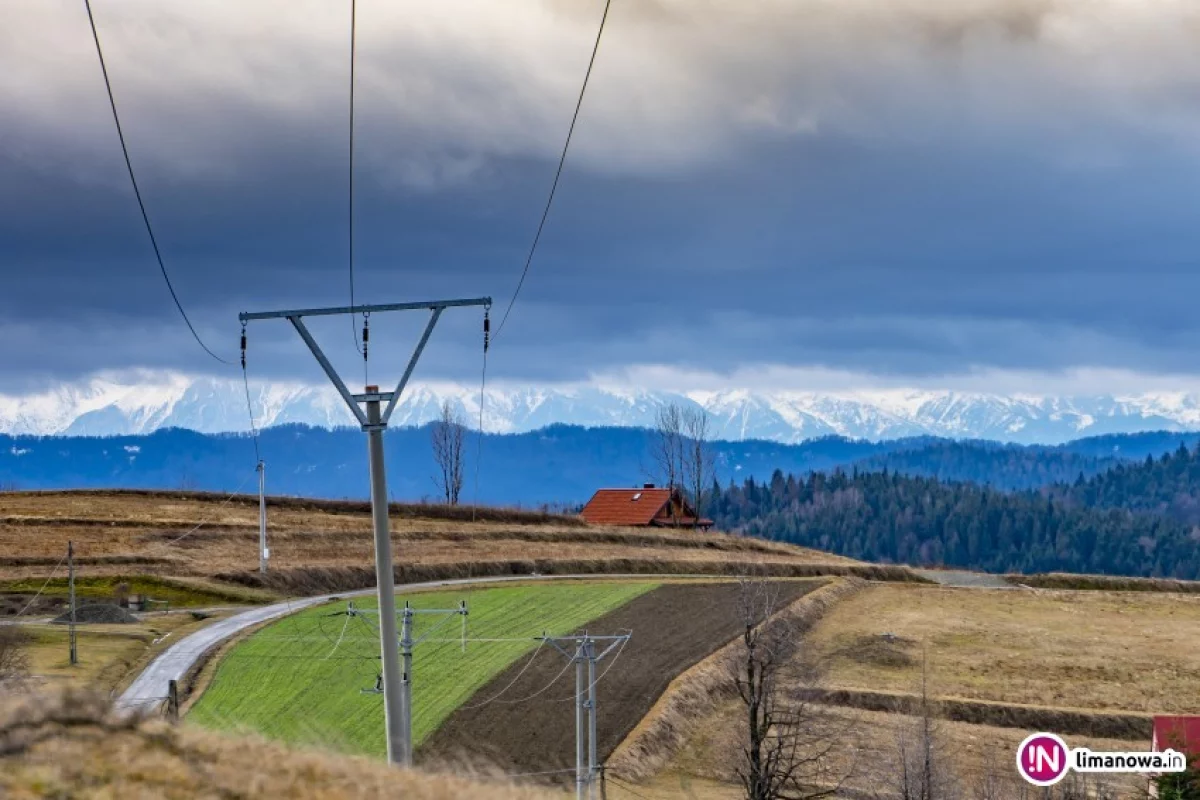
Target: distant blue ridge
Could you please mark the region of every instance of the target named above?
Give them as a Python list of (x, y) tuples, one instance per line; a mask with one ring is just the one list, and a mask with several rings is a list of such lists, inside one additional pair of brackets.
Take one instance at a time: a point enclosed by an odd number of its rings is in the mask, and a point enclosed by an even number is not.
[[(953, 481), (970, 481), (1005, 489), (1021, 489), (1093, 475), (1121, 461), (1165, 453), (1200, 440), (1198, 433), (1155, 432), (1092, 437), (1057, 446), (1027, 446), (925, 437), (873, 442), (832, 436), (792, 445), (756, 440), (712, 443), (721, 485), (751, 477), (767, 480), (775, 470), (796, 474), (838, 468), (878, 471), (883, 469)], [(0, 435), (0, 489), (126, 488), (231, 491), (244, 483), (246, 492), (255, 491), (253, 446), (247, 434), (204, 434), (182, 429), (163, 429), (150, 434), (106, 437)], [(553, 425), (525, 434), (484, 434), (479, 474), (479, 502), (504, 505), (581, 504), (598, 488), (632, 486), (658, 479), (650, 453), (654, 432), (641, 428)], [(365, 437), (354, 428), (328, 429), (293, 424), (268, 428), (260, 432), (270, 494), (336, 498), (366, 498), (368, 484)], [(389, 487), (395, 501), (437, 499), (429, 425), (391, 429), (385, 436)], [(474, 499), (476, 434), (468, 434), (466, 476), (462, 497), (467, 503)]]

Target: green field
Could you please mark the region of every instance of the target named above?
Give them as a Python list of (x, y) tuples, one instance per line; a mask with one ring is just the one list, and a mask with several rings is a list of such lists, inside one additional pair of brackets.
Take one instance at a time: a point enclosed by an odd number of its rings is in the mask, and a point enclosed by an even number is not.
[[(215, 729), (252, 731), (290, 742), (380, 756), (385, 754), (382, 695), (360, 691), (374, 686), (379, 667), (377, 616), (345, 616), (345, 600), (301, 612), (262, 629), (234, 647), (219, 665), (212, 682), (186, 719)], [(463, 653), (460, 619), (423, 614), (416, 616), (416, 636), (430, 635), (415, 648), (413, 674), (414, 736), (418, 745), (477, 690), (516, 659), (536, 646), (531, 636), (567, 634), (656, 586), (646, 582), (537, 583), (473, 590), (397, 595), (400, 606), (407, 598), (416, 609), (451, 608), (466, 599), (469, 609), (467, 636), (474, 639), (512, 639), (516, 641), (470, 641)], [(356, 607), (375, 610), (375, 598), (356, 599)]]

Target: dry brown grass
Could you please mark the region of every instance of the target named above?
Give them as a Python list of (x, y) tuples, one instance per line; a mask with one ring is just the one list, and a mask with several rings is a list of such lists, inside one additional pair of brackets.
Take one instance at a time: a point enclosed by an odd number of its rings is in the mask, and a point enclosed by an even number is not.
[[(695, 732), (695, 727), (736, 693), (730, 680), (739, 646), (735, 640), (675, 678), (647, 715), (616, 749), (608, 761), (613, 772), (633, 780), (643, 780), (661, 770)], [(865, 582), (851, 578), (836, 580), (800, 598), (770, 619), (766, 626), (785, 625), (799, 632), (806, 630), (838, 603), (861, 590)]]
[(888, 664), (852, 657), (854, 642), (888, 633), (925, 645), (932, 682), (939, 696), (1043, 707), (1146, 713), (1192, 713), (1200, 711), (1200, 646), (1194, 634), (1200, 624), (1200, 597), (1177, 594), (1051, 591), (981, 591), (940, 587), (878, 584), (835, 608), (812, 632), (812, 644), (831, 658), (830, 678), (833, 687), (910, 694), (919, 683), (921, 650), (918, 645), (907, 664)]
[(113, 717), (100, 696), (75, 692), (31, 697), (23, 702), (11, 702), (0, 713), (0, 796), (11, 798), (69, 797), (76, 798), (296, 798), (316, 800), (404, 798), (408, 800), (441, 800), (464, 797), (486, 797), (501, 800), (535, 800), (563, 795), (504, 783), (393, 769), (377, 761), (293, 750), (263, 740), (226, 738), (152, 721)]
[(91, 624), (78, 626), (77, 665), (69, 665), (68, 629), (65, 625), (39, 624), (23, 626), (31, 638), (28, 647), (31, 674), (37, 676), (36, 682), (45, 687), (88, 686), (108, 691), (121, 688), (129, 676), (146, 664), (164, 648), (209, 622), (223, 615), (215, 615), (210, 620), (198, 621), (188, 612), (175, 612), (168, 614), (154, 614), (135, 624)]
[[(829, 729), (839, 731), (832, 773), (852, 775), (839, 797), (869, 797), (886, 788), (886, 774), (895, 759), (898, 739), (913, 728), (916, 718), (900, 714), (821, 706), (819, 712), (829, 717)], [(733, 766), (739, 762), (743, 710), (736, 700), (726, 702), (696, 725), (695, 733), (667, 770), (636, 788), (648, 797), (669, 796), (668, 787), (685, 785), (690, 778), (708, 789), (710, 797), (720, 797), (719, 787), (728, 787), (737, 798)], [(988, 770), (1005, 781), (1018, 779), (1012, 763), (1018, 743), (1032, 731), (942, 720), (939, 725), (955, 773), (967, 797)], [(1149, 739), (1128, 740), (1075, 735), (1066, 737), (1070, 746), (1086, 746), (1098, 751), (1147, 750)], [(1124, 798), (1144, 797), (1145, 780), (1137, 776), (1113, 776)]]
[[(257, 563), (257, 505), (239, 500), (224, 504), (212, 497), (174, 493), (106, 492), (72, 492), (64, 493), (5, 493), (0, 499), (0, 580), (45, 575), (60, 559), (68, 540), (74, 540), (78, 561), (92, 575), (141, 574), (202, 577), (252, 571)], [(469, 522), (470, 508), (418, 507), (394, 507), (391, 521), (396, 561), (412, 567), (514, 560), (573, 561), (631, 559), (698, 564), (715, 561), (744, 564), (771, 563), (847, 566), (858, 562), (833, 555), (772, 542), (717, 533), (589, 526), (572, 517), (480, 509), (480, 521)], [(373, 561), (373, 542), (366, 504), (279, 499), (271, 503), (269, 523), (272, 568), (284, 572), (295, 569), (368, 567)], [(208, 524), (174, 544), (170, 542), (202, 521)]]
[(1079, 590), (1125, 591), (1182, 593), (1186, 594), (1200, 593), (1200, 581), (1194, 581), (1160, 578), (1149, 578), (1061, 573), (1044, 573), (1031, 575), (1011, 574), (1004, 576), (1007, 581), (1015, 585), (1037, 588)]

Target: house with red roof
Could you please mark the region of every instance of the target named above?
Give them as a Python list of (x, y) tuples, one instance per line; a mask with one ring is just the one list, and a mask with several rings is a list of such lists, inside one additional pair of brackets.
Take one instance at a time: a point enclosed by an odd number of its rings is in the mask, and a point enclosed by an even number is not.
[[(1151, 750), (1158, 752), (1168, 749), (1172, 749), (1185, 755), (1191, 765), (1200, 755), (1200, 716), (1154, 716), (1153, 722)], [(1150, 797), (1158, 797), (1152, 780), (1150, 788)]]
[(699, 517), (678, 489), (659, 488), (652, 484), (644, 484), (643, 488), (621, 489), (599, 489), (579, 514), (590, 524), (642, 527), (676, 527), (708, 529), (712, 527), (713, 520)]

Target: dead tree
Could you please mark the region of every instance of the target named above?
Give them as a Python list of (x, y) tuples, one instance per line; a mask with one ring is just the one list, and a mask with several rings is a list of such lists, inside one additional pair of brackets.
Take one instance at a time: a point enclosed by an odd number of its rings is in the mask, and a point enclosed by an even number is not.
[(695, 526), (702, 515), (704, 491), (712, 484), (714, 473), (714, 460), (709, 443), (709, 415), (703, 408), (694, 407), (682, 411), (682, 442), (683, 446), (682, 479), (691, 497), (694, 508)]
[(876, 796), (906, 800), (957, 800), (963, 796), (957, 776), (952, 769), (953, 759), (934, 706), (928, 695), (928, 661), (923, 649), (919, 714), (911, 724), (903, 725), (897, 733), (895, 761), (888, 774), (881, 776), (877, 783), (882, 792)]
[(744, 626), (733, 677), (744, 710), (745, 732), (741, 759), (735, 770), (747, 800), (810, 800), (834, 796), (850, 774), (836, 774), (830, 758), (836, 749), (846, 747), (848, 728), (807, 699), (813, 696), (820, 669), (813, 663), (800, 657), (800, 630), (775, 616), (778, 610), (779, 584), (764, 580), (745, 579), (740, 584), (739, 611)]
[(679, 522), (680, 511), (679, 504), (674, 501), (674, 492), (683, 490), (685, 442), (683, 412), (677, 403), (670, 403), (659, 408), (656, 413), (656, 434), (652, 444), (652, 456), (659, 473), (665, 481), (666, 487), (672, 494), (669, 507), (673, 523), (677, 526)]
[(431, 433), (433, 453), (438, 472), (433, 479), (448, 505), (457, 505), (464, 480), (464, 445), (466, 428), (448, 400), (443, 402), (439, 419), (434, 422)]

